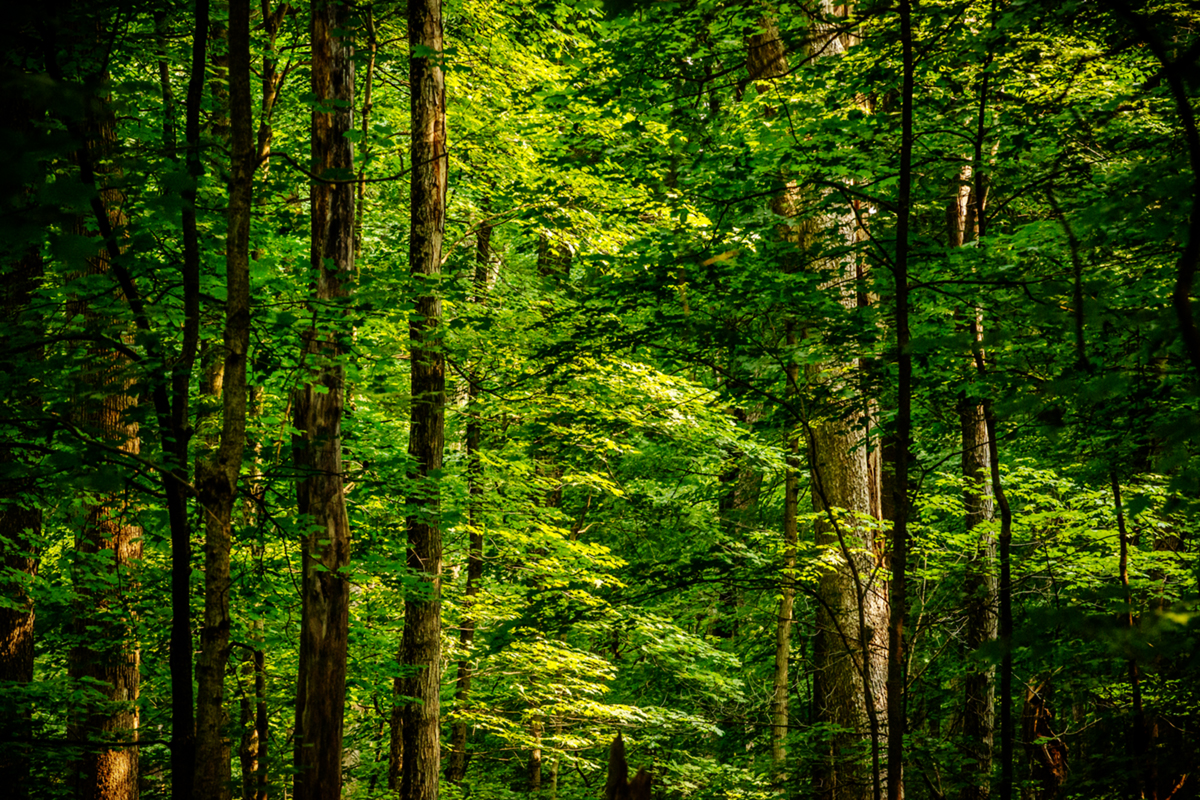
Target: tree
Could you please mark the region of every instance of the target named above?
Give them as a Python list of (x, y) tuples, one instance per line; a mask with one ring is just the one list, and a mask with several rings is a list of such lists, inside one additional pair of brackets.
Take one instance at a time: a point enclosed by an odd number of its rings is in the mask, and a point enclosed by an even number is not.
[(413, 511), (408, 520), (408, 567), (420, 580), (418, 591), (406, 599), (404, 629), (399, 661), (413, 672), (403, 683), (403, 694), (411, 699), (403, 710), (403, 764), (399, 789), (402, 800), (436, 800), (440, 770), (441, 617), (442, 544), (439, 479), (443, 464), (445, 397), (445, 358), (439, 335), (441, 312), (438, 279), (441, 269), (446, 208), (447, 164), (445, 87), (442, 63), (444, 52), (441, 0), (416, 0), (408, 5), (408, 22), (411, 141), (409, 265), (418, 296), (409, 325), (411, 364), (411, 410), (408, 452), (413, 466), (410, 475)]
[(310, 326), (303, 334), (302, 359), (307, 378), (293, 398), (295, 436), (293, 447), (299, 481), (297, 487), (298, 511), (306, 527), (303, 572), (303, 606), (295, 715), (296, 719), (294, 795), (300, 800), (340, 797), (350, 587), (345, 572), (350, 556), (350, 529), (345, 500), (341, 429), (345, 397), (345, 368), (342, 360), (351, 332), (344, 308), (354, 270), (354, 195), (351, 141), (354, 75), (347, 6), (335, 1), (315, 0), (311, 8), (312, 65), (311, 69), (313, 181), (310, 198), (311, 213)]
[(201, 654), (198, 662), (197, 767), (194, 795), (197, 799), (228, 797), (230, 780), (229, 746), (225, 733), (224, 683), (230, 648), (230, 556), (233, 539), (233, 515), (244, 457), (247, 410), (247, 366), (250, 332), (250, 290), (249, 269), (251, 198), (254, 163), (250, 93), (250, 9), (248, 0), (230, 0), (228, 31), (231, 163), (227, 211), (225, 320), (222, 379), (222, 424), (219, 449), (211, 461), (202, 462), (197, 474), (198, 502), (205, 518), (205, 590), (204, 623), (201, 629)]

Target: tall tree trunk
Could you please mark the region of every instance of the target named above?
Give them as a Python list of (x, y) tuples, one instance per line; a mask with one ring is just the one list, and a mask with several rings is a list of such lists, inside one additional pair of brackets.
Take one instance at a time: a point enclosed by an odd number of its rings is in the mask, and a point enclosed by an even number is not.
[[(962, 448), (961, 469), (964, 481), (963, 498), (965, 530), (977, 535), (965, 569), (963, 591), (966, 621), (965, 635), (967, 654), (961, 729), (966, 759), (960, 779), (960, 800), (985, 800), (990, 796), (995, 722), (995, 667), (974, 658), (978, 650), (998, 637), (997, 610), (996, 538), (990, 524), (994, 514), (993, 489), (990, 477), (990, 453), (984, 407), (978, 398), (964, 393), (958, 404)], [(960, 247), (975, 238), (979, 208), (970, 185), (971, 168), (964, 165), (955, 187), (955, 198), (946, 208), (948, 243), (950, 248)], [(982, 314), (972, 307), (967, 328), (971, 337), (971, 358), (977, 371), (984, 365)]]
[[(75, 767), (75, 796), (81, 800), (135, 800), (138, 795), (138, 699), (140, 688), (140, 650), (133, 638), (132, 612), (125, 604), (130, 572), (142, 555), (141, 528), (130, 521), (131, 512), (124, 491), (107, 489), (84, 498), (76, 546), (78, 559), (75, 576), (79, 600), (75, 620), (77, 643), (69, 654), (68, 673), (75, 680), (90, 679), (102, 698), (75, 705), (68, 723), (68, 739), (81, 743), (81, 754)], [(86, 95), (82, 129), (75, 129), (80, 143), (77, 158), (84, 181), (97, 187), (92, 206), (102, 240), (96, 245), (100, 252), (88, 261), (89, 274), (114, 274), (128, 299), (136, 294), (127, 288), (128, 275), (113, 265), (122, 252), (116, 233), (126, 224), (121, 193), (112, 187), (116, 177), (112, 167), (117, 142), (114, 117), (106, 97)], [(139, 424), (130, 418), (138, 400), (129, 374), (130, 360), (123, 352), (98, 350), (89, 353), (79, 381), (80, 398), (74, 404), (73, 414), (76, 424), (118, 452), (134, 456), (140, 453)], [(102, 322), (87, 306), (76, 300), (86, 320)], [(106, 76), (95, 76), (101, 86)]]
[[(316, 181), (311, 190), (311, 267), (315, 282), (312, 302), (313, 324), (304, 335), (302, 355), (307, 380), (294, 396), (295, 460), (300, 479), (297, 489), (299, 511), (309, 528), (304, 544), (300, 655), (295, 718), (294, 791), (295, 800), (334, 800), (340, 797), (348, 624), (349, 584), (342, 570), (350, 560), (350, 533), (343, 481), (341, 424), (344, 404), (344, 369), (338, 361), (349, 331), (340, 309), (353, 273), (354, 186), (350, 181), (327, 183)], [(312, 51), (311, 83), (315, 102), (312, 113), (312, 154), (314, 174), (321, 176), (334, 170), (341, 179), (353, 168), (352, 147), (345, 135), (351, 130), (354, 93), (353, 51), (346, 32), (351, 28), (349, 7), (335, 0), (313, 0), (311, 29)]]
[(411, 103), (411, 201), (410, 270), (420, 295), (410, 321), (411, 379), (411, 416), (409, 452), (414, 468), (410, 478), (416, 511), (408, 518), (408, 567), (423, 578), (422, 590), (407, 597), (400, 660), (415, 672), (405, 680), (403, 694), (415, 700), (403, 708), (403, 764), (400, 783), (400, 800), (434, 800), (438, 795), (440, 749), (441, 617), (440, 586), (442, 555), (438, 474), (442, 466), (444, 440), (445, 362), (438, 335), (441, 312), (437, 281), (441, 266), (447, 180), (444, 77), (440, 63), (443, 49), (441, 0), (410, 0), (408, 7)]
[[(462, 654), (457, 666), (455, 708), (461, 713), (469, 706), (473, 671), (472, 649), (477, 625), (473, 606), (478, 594), (483, 572), (484, 533), (483, 528), (483, 467), (481, 455), (482, 424), (477, 407), (481, 376), (476, 368), (469, 374), (466, 433), (466, 453), (468, 469), (468, 523), (469, 537), (466, 585), (464, 594), (459, 646)], [(474, 303), (483, 304), (493, 284), (490, 247), (492, 226), (484, 223), (477, 232), (474, 284)], [(449, 762), (446, 769), (446, 779), (456, 784), (465, 778), (467, 762), (467, 722), (459, 719), (452, 724)]]
[[(189, 179), (181, 193), (183, 204), (181, 215), (184, 259), (183, 270), (185, 317), (181, 357), (172, 380), (171, 434), (173, 447), (170, 479), (165, 484), (172, 533), (171, 550), (171, 584), (172, 624), (170, 658), (172, 710), (171, 747), (172, 777), (172, 797), (176, 800), (186, 800), (192, 796), (196, 762), (193, 696), (191, 605), (191, 527), (187, 514), (190, 409), (191, 378), (199, 345), (200, 309), (200, 259), (196, 207), (197, 184), (203, 171), (200, 149), (200, 116), (206, 74), (209, 19), (209, 0), (197, 0), (194, 8), (192, 58), (185, 111), (186, 164)], [(163, 82), (169, 86), (166, 74)]]
[(896, 424), (896, 454), (892, 504), (895, 516), (892, 538), (887, 688), (888, 757), (887, 778), (887, 800), (903, 800), (904, 739), (907, 715), (904, 634), (907, 615), (907, 582), (909, 495), (909, 459), (912, 448), (912, 416), (913, 372), (910, 348), (909, 307), (908, 235), (911, 211), (914, 68), (912, 13), (910, 0), (899, 0), (903, 74), (901, 96), (901, 145), (899, 169), (898, 214), (894, 263), (896, 350), (898, 373)]
[[(1133, 713), (1127, 736), (1127, 753), (1131, 765), (1140, 765), (1142, 772), (1140, 779), (1134, 776), (1131, 781), (1131, 795), (1149, 800), (1157, 800), (1156, 767), (1154, 755), (1151, 745), (1153, 732), (1147, 724), (1143, 704), (1139, 666), (1135, 657), (1130, 656), (1127, 661), (1127, 670), (1130, 686)], [(1118, 527), (1119, 541), (1119, 576), (1123, 589), (1125, 608), (1121, 621), (1132, 634), (1135, 626), (1132, 595), (1128, 570), (1128, 563), (1130, 539), (1127, 533), (1124, 509), (1119, 478), (1115, 472), (1111, 476), (1111, 484)]]
[[(833, 563), (820, 577), (817, 589), (818, 608), (814, 646), (816, 719), (838, 726), (841, 732), (831, 737), (825, 759), (816, 776), (818, 797), (844, 800), (880, 796), (883, 776), (880, 760), (885, 730), (888, 611), (887, 590), (875, 544), (876, 515), (881, 513), (880, 469), (872, 469), (868, 443), (862, 440), (860, 418), (869, 412), (862, 398), (855, 398), (846, 406), (828, 407), (806, 425), (814, 507), (819, 513), (816, 529), (817, 544), (830, 550)], [(857, 238), (853, 215), (849, 212), (808, 221), (800, 228), (801, 250), (816, 249), (819, 235), (852, 245)], [(830, 21), (842, 7), (821, 0), (808, 45), (810, 57), (834, 57), (845, 51), (840, 35)], [(827, 259), (816, 267), (828, 276), (826, 287), (848, 311), (860, 305), (855, 286), (857, 266), (843, 258)], [(854, 383), (861, 365), (855, 360), (808, 367), (810, 381), (845, 385)], [(870, 761), (861, 758), (862, 744), (869, 745)]]
[[(784, 556), (780, 585), (780, 602), (776, 628), (775, 660), (771, 710), (772, 723), (771, 740), (772, 765), (775, 783), (782, 785), (787, 780), (786, 765), (787, 754), (785, 744), (789, 728), (789, 667), (795, 596), (795, 575), (798, 541), (799, 481), (800, 459), (798, 432), (790, 425), (787, 430), (785, 448), (784, 516), (783, 520)], [(790, 359), (786, 369), (789, 397), (794, 399), (798, 388), (799, 366)], [(796, 346), (796, 336), (789, 322), (786, 340), (789, 350)]]
[[(242, 800), (266, 800), (268, 771), (269, 735), (266, 688), (265, 650), (266, 632), (263, 601), (255, 603), (255, 619), (251, 622), (250, 641), (243, 658), (242, 675), (241, 721), (243, 732), (239, 755), (242, 763)], [(250, 474), (247, 479), (248, 494), (243, 503), (246, 529), (250, 530), (262, 524), (259, 512), (265, 501), (265, 489), (263, 484), (261, 442), (254, 442)], [(248, 416), (254, 418), (261, 416), (265, 394), (260, 385), (248, 388)], [(251, 544), (250, 555), (260, 565), (255, 577), (264, 578), (261, 564), (264, 548), (260, 540)], [(261, 363), (258, 371), (265, 372)]]
[(1000, 671), (1000, 700), (1001, 722), (1000, 790), (1001, 800), (1012, 800), (1013, 784), (1013, 753), (1015, 737), (1014, 722), (1012, 716), (1012, 637), (1013, 631), (1011, 561), (1012, 512), (1003, 489), (1000, 474), (995, 415), (989, 404), (984, 405), (993, 495), (1001, 513), (1001, 524), (998, 542), (1000, 574), (997, 592), (999, 607), (998, 634), (1002, 652)]
[(247, 406), (247, 360), (249, 345), (249, 239), (253, 160), (252, 115), (250, 97), (249, 0), (230, 0), (228, 36), (231, 160), (227, 212), (225, 317), (222, 394), (222, 422), (220, 444), (214, 459), (203, 461), (197, 476), (199, 500), (205, 522), (205, 597), (200, 656), (197, 667), (198, 691), (195, 788), (192, 796), (198, 800), (230, 796), (230, 745), (225, 736), (224, 682), (229, 653), (230, 613), (229, 606), (233, 511), (244, 450)]
[[(976, 658), (977, 650), (995, 640), (998, 632), (996, 606), (997, 586), (996, 563), (996, 540), (989, 523), (993, 517), (993, 492), (990, 477), (990, 458), (984, 407), (974, 398), (963, 398), (959, 405), (962, 451), (962, 471), (965, 481), (963, 497), (965, 529), (976, 534), (966, 567), (963, 588), (966, 618), (967, 673), (964, 682), (962, 733), (967, 759), (962, 776), (961, 800), (986, 800), (990, 793), (995, 716), (995, 667)], [(973, 322), (971, 328), (978, 350), (981, 336), (978, 325)]]

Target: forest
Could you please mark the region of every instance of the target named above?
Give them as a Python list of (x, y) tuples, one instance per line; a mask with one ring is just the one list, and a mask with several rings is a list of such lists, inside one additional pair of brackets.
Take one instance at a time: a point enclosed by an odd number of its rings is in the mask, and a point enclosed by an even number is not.
[(746, 800), (1194, 800), (1200, 797), (1200, 330), (1194, 305), (1200, 249), (1200, 3), (1189, 0), (457, 0), (39, 0), (9, 7), (0, 34), (0, 795), (15, 800), (713, 799)]

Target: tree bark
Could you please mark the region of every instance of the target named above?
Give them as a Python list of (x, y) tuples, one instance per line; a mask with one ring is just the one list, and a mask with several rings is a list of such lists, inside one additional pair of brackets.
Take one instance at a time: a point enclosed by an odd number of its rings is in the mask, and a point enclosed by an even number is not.
[(205, 523), (205, 596), (200, 655), (197, 666), (198, 691), (195, 786), (192, 796), (197, 800), (230, 797), (230, 744), (225, 736), (224, 679), (229, 656), (230, 614), (229, 604), (233, 514), (244, 451), (247, 409), (247, 361), (249, 346), (249, 231), (254, 160), (250, 90), (250, 0), (230, 0), (228, 36), (231, 164), (227, 211), (225, 320), (222, 393), (222, 422), (220, 444), (214, 459), (201, 462), (197, 477), (199, 501)]
[[(130, 572), (142, 555), (141, 528), (130, 521), (131, 511), (124, 492), (107, 489), (81, 498), (81, 523), (76, 539), (77, 643), (69, 653), (68, 674), (73, 680), (93, 679), (101, 696), (99, 700), (87, 700), (73, 707), (67, 730), (67, 738), (82, 745), (75, 769), (74, 787), (77, 800), (136, 800), (138, 793), (138, 699), (140, 688), (140, 650), (133, 638), (132, 612), (124, 603)], [(138, 403), (127, 354), (96, 349), (88, 353), (73, 410), (74, 424), (120, 453), (135, 456), (140, 453), (139, 426), (130, 416)], [(107, 98), (92, 93), (86, 97), (76, 159), (85, 182), (97, 187), (92, 204), (102, 241), (97, 242), (98, 253), (87, 262), (90, 274), (115, 273), (113, 260), (122, 254), (117, 233), (127, 222), (122, 209), (123, 195), (113, 187), (116, 143), (115, 119)], [(78, 300), (74, 303), (91, 323), (103, 322), (85, 304)], [(120, 284), (128, 275), (114, 275)], [(126, 298), (135, 294), (124, 286)], [(96, 75), (101, 86), (106, 76)], [(81, 220), (79, 233), (87, 232)], [(120, 471), (110, 463), (107, 469)]]
[[(342, 570), (350, 560), (350, 533), (343, 480), (341, 424), (344, 404), (344, 369), (338, 360), (351, 330), (340, 312), (353, 272), (354, 189), (352, 182), (328, 183), (317, 180), (311, 188), (311, 224), (312, 326), (304, 333), (302, 353), (306, 381), (293, 398), (295, 434), (293, 444), (299, 480), (297, 491), (299, 512), (309, 528), (304, 541), (301, 632), (295, 721), (294, 790), (295, 800), (335, 800), (341, 795), (342, 727), (344, 713), (349, 603), (349, 584)], [(312, 157), (314, 174), (345, 180), (353, 167), (352, 147), (345, 135), (351, 130), (354, 89), (353, 51), (345, 32), (350, 30), (349, 7), (334, 0), (314, 0), (311, 11), (311, 87), (316, 102), (312, 112)]]
[[(872, 469), (868, 443), (861, 440), (861, 418), (868, 413), (867, 404), (858, 397), (847, 404), (826, 408), (806, 423), (814, 509), (819, 512), (815, 541), (828, 552), (828, 565), (819, 579), (817, 590), (818, 607), (814, 648), (814, 687), (817, 720), (838, 726), (841, 731), (830, 738), (826, 755), (815, 776), (818, 797), (845, 800), (880, 796), (883, 776), (880, 758), (885, 730), (888, 615), (887, 590), (875, 542), (876, 516), (882, 509), (879, 469)], [(830, 22), (841, 8), (828, 0), (819, 3), (807, 48), (810, 58), (836, 57), (846, 49), (836, 28)], [(815, 265), (828, 279), (825, 285), (847, 310), (858, 307), (856, 264), (843, 258), (832, 258)], [(801, 251), (816, 249), (816, 237), (824, 235), (852, 245), (858, 239), (852, 212), (807, 221), (800, 229)], [(836, 386), (852, 383), (861, 367), (857, 359), (808, 367), (810, 381)], [(870, 762), (856, 752), (865, 743), (870, 747)]]
[(442, 560), (438, 475), (442, 467), (444, 439), (445, 361), (438, 336), (441, 312), (437, 281), (441, 269), (447, 178), (444, 78), (441, 63), (443, 48), (441, 0), (410, 0), (408, 8), (411, 103), (411, 196), (410, 270), (420, 295), (410, 321), (411, 381), (412, 398), (409, 452), (414, 468), (409, 480), (416, 510), (408, 519), (408, 567), (423, 580), (422, 590), (407, 597), (400, 660), (415, 672), (404, 681), (404, 695), (415, 699), (403, 708), (403, 765), (400, 778), (400, 800), (435, 800), (438, 796), (440, 750), (441, 616), (440, 588)]

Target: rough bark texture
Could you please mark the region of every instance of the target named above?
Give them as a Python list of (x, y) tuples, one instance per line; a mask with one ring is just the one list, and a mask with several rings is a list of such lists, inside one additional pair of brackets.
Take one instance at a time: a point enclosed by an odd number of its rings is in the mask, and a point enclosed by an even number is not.
[[(333, 184), (314, 181), (311, 191), (311, 260), (313, 325), (305, 332), (302, 355), (306, 381), (293, 398), (295, 427), (299, 432), (293, 441), (297, 471), (301, 477), (297, 489), (299, 512), (309, 527), (304, 546), (300, 656), (295, 717), (294, 794), (296, 800), (334, 800), (340, 797), (348, 622), (349, 584), (341, 570), (349, 563), (350, 535), (343, 480), (341, 423), (344, 403), (344, 369), (337, 360), (350, 330), (340, 312), (353, 272), (354, 189), (352, 183)], [(315, 0), (312, 6), (312, 91), (317, 101), (312, 113), (312, 153), (314, 173), (319, 176), (336, 169), (335, 178), (344, 178), (353, 167), (352, 148), (345, 135), (351, 130), (354, 77), (351, 45), (340, 32), (351, 29), (348, 5)]]
[[(80, 498), (80, 525), (76, 539), (75, 588), (79, 598), (75, 622), (77, 641), (69, 656), (68, 673), (72, 679), (94, 679), (99, 695), (73, 706), (66, 737), (82, 745), (74, 776), (75, 796), (80, 800), (134, 800), (138, 795), (138, 712), (136, 704), (140, 688), (140, 650), (132, 638), (132, 612), (125, 604), (124, 589), (131, 579), (131, 569), (142, 555), (141, 528), (132, 524), (124, 490), (107, 488)], [(72, 414), (76, 425), (117, 451), (131, 455), (140, 454), (139, 428), (129, 417), (137, 401), (126, 355), (96, 348), (85, 355)], [(116, 146), (115, 121), (106, 99), (91, 95), (86, 102), (77, 158), (85, 181), (93, 183), (99, 191), (92, 204), (103, 241), (97, 240), (98, 254), (89, 260), (88, 271), (93, 274), (113, 273), (113, 258), (121, 249), (112, 232), (125, 226), (121, 193), (111, 187), (118, 175), (112, 171)], [(72, 303), (93, 324), (103, 323), (84, 301)], [(107, 464), (106, 471), (119, 471), (113, 464)], [(81, 223), (78, 233), (88, 233)]]
[(403, 682), (403, 694), (416, 700), (403, 708), (403, 761), (399, 786), (401, 800), (432, 800), (438, 796), (440, 751), (441, 615), (440, 588), (442, 561), (439, 498), (436, 476), (442, 465), (444, 440), (445, 362), (438, 336), (441, 306), (436, 283), (442, 260), (447, 178), (444, 77), (440, 63), (443, 46), (441, 0), (410, 0), (408, 8), (411, 102), (411, 204), (410, 269), (420, 295), (410, 322), (412, 398), (409, 453), (415, 467), (411, 479), (415, 512), (408, 518), (408, 566), (423, 577), (423, 590), (407, 599), (400, 659), (414, 673)]
[(247, 407), (247, 360), (249, 345), (249, 230), (253, 165), (252, 119), (250, 97), (249, 46), (250, 0), (230, 0), (228, 29), (231, 167), (227, 210), (225, 323), (223, 352), (222, 421), (220, 444), (214, 459), (201, 462), (197, 476), (198, 498), (205, 524), (205, 595), (200, 655), (197, 666), (198, 692), (196, 749), (197, 757), (193, 797), (199, 800), (230, 797), (230, 745), (222, 729), (225, 722), (224, 681), (229, 654), (230, 617), (229, 604), (233, 514), (244, 447)]
[[(877, 515), (881, 509), (880, 469), (872, 469), (868, 443), (862, 440), (863, 418), (868, 412), (866, 404), (860, 401), (824, 409), (808, 422), (808, 445), (814, 507), (819, 513), (815, 539), (825, 550), (826, 565), (817, 589), (818, 608), (814, 646), (816, 710), (818, 721), (838, 725), (842, 732), (830, 738), (826, 761), (815, 774), (818, 797), (842, 800), (872, 797), (875, 783), (871, 763), (882, 750), (885, 720), (888, 619), (887, 589), (875, 542)], [(853, 245), (857, 237), (853, 214), (849, 211), (809, 221), (800, 231), (802, 250), (816, 250), (816, 236), (827, 236)], [(827, 277), (826, 290), (837, 294), (839, 302), (849, 310), (860, 304), (855, 288), (856, 264), (840, 258), (813, 265)], [(836, 57), (844, 51), (843, 41), (824, 18), (837, 16), (835, 4), (821, 0), (808, 45), (810, 58)], [(835, 386), (853, 381), (860, 366), (856, 359), (809, 368), (809, 380)]]

